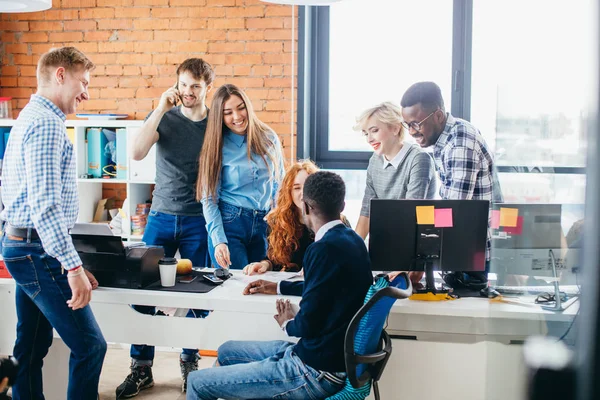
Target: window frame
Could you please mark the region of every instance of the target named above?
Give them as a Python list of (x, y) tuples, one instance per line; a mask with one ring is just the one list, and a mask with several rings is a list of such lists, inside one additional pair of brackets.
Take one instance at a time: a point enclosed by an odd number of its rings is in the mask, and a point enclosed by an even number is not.
[[(329, 80), (330, 6), (299, 6), (298, 59), (298, 115), (297, 158), (310, 158), (323, 168), (330, 169), (358, 169), (363, 170), (367, 168), (372, 152), (364, 151), (334, 151), (329, 149)], [(473, 0), (453, 0), (452, 64), (451, 115), (470, 121), (471, 105), (473, 6)], [(555, 174), (585, 174), (585, 167), (562, 166), (553, 168)], [(526, 168), (519, 165), (503, 165), (498, 167), (499, 173), (515, 173)]]

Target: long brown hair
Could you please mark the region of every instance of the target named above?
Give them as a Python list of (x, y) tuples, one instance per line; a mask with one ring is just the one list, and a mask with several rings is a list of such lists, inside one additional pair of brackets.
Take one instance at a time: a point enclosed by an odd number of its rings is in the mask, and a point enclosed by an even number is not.
[(292, 253), (298, 249), (299, 241), (303, 234), (304, 226), (301, 222), (301, 212), (293, 202), (293, 198), (292, 193), (295, 179), (300, 171), (305, 170), (309, 175), (320, 170), (311, 160), (303, 160), (293, 164), (288, 168), (282, 181), (280, 190), (278, 195), (276, 208), (268, 215), (267, 220), (271, 231), (268, 237), (268, 259), (274, 263), (286, 266), (290, 263)]
[[(266, 157), (270, 159), (274, 166), (276, 178), (280, 175), (278, 159), (268, 150), (276, 144), (269, 138), (269, 133), (276, 134), (270, 127), (258, 119), (255, 113), (251, 102), (243, 90), (232, 84), (225, 84), (216, 91), (212, 100), (204, 141), (199, 160), (199, 169), (196, 187), (196, 200), (201, 200), (203, 196), (212, 197), (216, 202), (216, 190), (220, 177), (222, 165), (223, 131), (223, 111), (224, 103), (233, 95), (238, 96), (245, 104), (248, 117), (247, 137), (248, 149), (247, 156), (250, 161), (253, 153), (260, 156), (270, 170)], [(275, 153), (281, 155), (281, 148)]]

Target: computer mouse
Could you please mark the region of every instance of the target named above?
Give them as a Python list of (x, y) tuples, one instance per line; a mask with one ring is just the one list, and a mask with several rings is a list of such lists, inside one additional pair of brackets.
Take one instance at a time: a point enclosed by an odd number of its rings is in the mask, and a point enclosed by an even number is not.
[(501, 295), (500, 294), (500, 293), (494, 289), (488, 286), (480, 290), (480, 296), (483, 297), (490, 298), (494, 298)]

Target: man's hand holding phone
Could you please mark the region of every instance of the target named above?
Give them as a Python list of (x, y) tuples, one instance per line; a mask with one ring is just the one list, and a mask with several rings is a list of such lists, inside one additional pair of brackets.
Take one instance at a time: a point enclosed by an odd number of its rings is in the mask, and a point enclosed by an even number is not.
[(175, 85), (164, 92), (159, 100), (159, 104), (157, 108), (163, 110), (165, 113), (178, 104), (180, 100), (180, 95), (177, 87), (178, 85), (176, 82)]

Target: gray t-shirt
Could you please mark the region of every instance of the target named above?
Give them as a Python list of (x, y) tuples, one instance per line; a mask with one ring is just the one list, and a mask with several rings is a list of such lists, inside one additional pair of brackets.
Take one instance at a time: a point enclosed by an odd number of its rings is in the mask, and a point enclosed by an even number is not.
[(437, 180), (433, 161), (430, 155), (422, 150), (415, 144), (405, 143), (400, 152), (389, 162), (382, 156), (373, 153), (367, 169), (367, 181), (360, 216), (370, 217), (370, 199), (434, 199), (436, 195)]
[(202, 215), (202, 204), (196, 201), (196, 192), (195, 188), (198, 172), (199, 158), (204, 139), (207, 122), (207, 118), (197, 122), (192, 121), (183, 115), (179, 106), (173, 108), (165, 114), (161, 120), (157, 129), (159, 136), (157, 143), (156, 160), (156, 184), (153, 194), (152, 210), (174, 215), (198, 216)]

